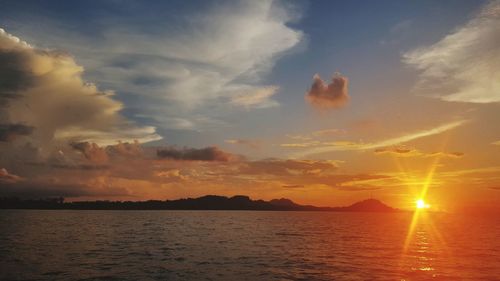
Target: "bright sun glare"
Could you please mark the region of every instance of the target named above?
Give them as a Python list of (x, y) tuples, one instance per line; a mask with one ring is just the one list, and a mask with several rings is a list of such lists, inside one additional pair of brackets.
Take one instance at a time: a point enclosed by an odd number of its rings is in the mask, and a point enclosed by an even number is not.
[(426, 203), (423, 199), (420, 199), (416, 201), (416, 208), (419, 209), (426, 209), (430, 207), (430, 205)]

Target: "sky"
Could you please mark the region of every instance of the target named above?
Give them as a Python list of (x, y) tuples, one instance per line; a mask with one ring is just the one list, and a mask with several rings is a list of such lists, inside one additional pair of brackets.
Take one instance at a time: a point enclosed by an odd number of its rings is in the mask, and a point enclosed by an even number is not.
[(289, 198), (299, 203), (326, 206), (346, 205), (370, 197), (377, 198), (395, 207), (408, 208), (423, 196), (435, 210), (498, 210), (500, 196), (500, 1), (118, 1), (0, 1), (0, 195), (5, 196), (34, 197), (62, 196), (70, 200), (122, 200), (173, 199), (213, 194), (229, 196), (243, 194), (256, 199)]

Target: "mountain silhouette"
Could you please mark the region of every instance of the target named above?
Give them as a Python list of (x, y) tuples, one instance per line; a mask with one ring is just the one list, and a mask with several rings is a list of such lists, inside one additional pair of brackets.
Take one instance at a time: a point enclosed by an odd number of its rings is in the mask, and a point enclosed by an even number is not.
[(249, 196), (239, 195), (231, 197), (212, 195), (207, 195), (197, 198), (188, 198), (162, 201), (158, 200), (138, 201), (87, 201), (65, 202), (63, 198), (56, 198), (32, 200), (23, 200), (16, 198), (0, 198), (0, 209), (64, 209), (87, 210), (262, 210), (285, 211), (324, 211), (347, 212), (393, 212), (398, 210), (386, 205), (380, 201), (375, 199), (369, 199), (361, 201), (345, 207), (318, 207), (310, 205), (301, 205), (296, 203), (291, 200), (284, 198), (267, 201), (261, 200), (252, 200)]
[(353, 204), (347, 207), (344, 207), (344, 210), (348, 211), (357, 212), (390, 212), (395, 210), (393, 208), (386, 205), (380, 201), (375, 199), (367, 199), (362, 201)]

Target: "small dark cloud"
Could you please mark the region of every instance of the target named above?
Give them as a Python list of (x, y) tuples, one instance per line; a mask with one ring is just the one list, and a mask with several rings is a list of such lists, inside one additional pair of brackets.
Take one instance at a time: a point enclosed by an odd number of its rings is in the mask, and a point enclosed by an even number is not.
[(30, 135), (34, 131), (34, 127), (28, 126), (21, 124), (0, 124), (0, 141), (4, 142), (8, 142), (12, 141), (19, 136), (25, 136)]
[(162, 159), (181, 160), (204, 161), (215, 161), (226, 162), (231, 160), (235, 158), (232, 154), (225, 152), (221, 150), (217, 147), (213, 146), (214, 147), (199, 148), (201, 149), (191, 148), (182, 148), (170, 147), (159, 149), (157, 151), (157, 156)]
[(326, 84), (317, 73), (313, 78), (313, 83), (309, 91), (306, 92), (305, 99), (312, 105), (317, 108), (322, 109), (331, 109), (340, 108), (346, 105), (349, 100), (348, 89), (348, 81), (347, 77), (343, 76), (338, 73), (333, 75), (332, 80), (330, 84)]

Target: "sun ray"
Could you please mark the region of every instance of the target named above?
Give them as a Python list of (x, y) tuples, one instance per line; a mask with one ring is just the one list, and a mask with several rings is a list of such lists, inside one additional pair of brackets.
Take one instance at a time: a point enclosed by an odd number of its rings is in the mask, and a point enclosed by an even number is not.
[[(416, 202), (416, 206), (405, 240), (403, 248), (403, 253), (406, 253), (409, 245), (412, 239), (415, 228), (419, 220), (421, 213), (425, 211), (431, 206), (425, 203), (425, 199), (428, 193), (429, 188), (432, 183), (434, 176), (438, 166), (441, 159), (441, 155), (437, 155), (433, 160), (426, 175), (424, 183), (420, 192), (420, 194)], [(441, 145), (441, 151), (443, 151), (446, 146), (447, 142), (448, 142), (449, 134), (446, 134)]]

